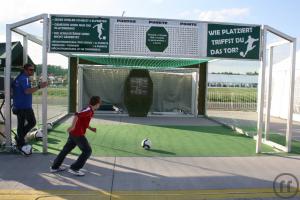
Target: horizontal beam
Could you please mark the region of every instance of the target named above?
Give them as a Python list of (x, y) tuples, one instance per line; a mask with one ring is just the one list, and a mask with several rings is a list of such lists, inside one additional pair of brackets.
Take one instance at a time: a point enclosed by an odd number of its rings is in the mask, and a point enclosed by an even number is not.
[(28, 41), (29, 40), (37, 44), (42, 45), (43, 43), (43, 41), (39, 39), (35, 36), (24, 31), (18, 28), (16, 28), (11, 31), (14, 31), (16, 33), (20, 34), (20, 35), (28, 37)]
[(26, 19), (22, 20), (12, 24), (10, 24), (10, 28), (13, 29), (17, 28), (18, 27), (26, 25), (30, 23), (37, 22), (35, 21), (41, 20), (45, 17), (43, 16), (48, 16), (48, 14), (42, 14)]
[(266, 30), (274, 34), (287, 40), (291, 42), (292, 42), (296, 39), (295, 38), (288, 35), (274, 28), (267, 25), (265, 25), (263, 26), (267, 29)]
[(277, 47), (283, 45), (288, 44), (291, 42), (286, 40), (282, 40), (277, 42), (272, 43), (267, 46), (267, 49), (269, 49), (273, 47)]
[[(34, 35), (33, 35), (22, 30), (18, 28), (16, 28), (12, 30), (14, 32), (23, 36), (27, 37), (28, 39), (29, 40), (37, 44), (42, 46), (43, 45), (43, 41)], [(65, 53), (57, 53), (64, 56), (69, 57), (69, 54)]]

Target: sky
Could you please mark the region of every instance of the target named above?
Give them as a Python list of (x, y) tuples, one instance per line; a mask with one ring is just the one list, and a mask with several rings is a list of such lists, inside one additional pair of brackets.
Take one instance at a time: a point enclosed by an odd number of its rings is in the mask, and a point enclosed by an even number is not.
[[(110, 16), (120, 16), (124, 13), (125, 17), (134, 17), (178, 19), (209, 21), (228, 22), (254, 24), (266, 24), (300, 40), (300, 14), (299, 10), (300, 6), (300, 1), (296, 0), (202, 0), (83, 0), (19, 0), (3, 0), (1, 5), (0, 20), (0, 42), (5, 42), (5, 25), (19, 21), (42, 13), (55, 14), (70, 14), (87, 15)], [(29, 48), (29, 53), (36, 63), (41, 63), (41, 49), (36, 45), (30, 43)], [(67, 59), (62, 56), (54, 54), (49, 55), (49, 64), (56, 64), (67, 68)], [(41, 35), (42, 27), (40, 22), (24, 27), (24, 30), (32, 34)], [(230, 69), (235, 68), (231, 62), (226, 61), (222, 64)], [(248, 62), (248, 66), (258, 66), (257, 62)], [(22, 38), (14, 35), (12, 40), (22, 40)]]

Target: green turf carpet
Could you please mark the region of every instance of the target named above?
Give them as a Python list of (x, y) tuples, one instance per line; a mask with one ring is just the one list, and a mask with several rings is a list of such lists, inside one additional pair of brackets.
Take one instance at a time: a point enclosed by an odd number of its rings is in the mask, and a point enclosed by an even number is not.
[[(269, 140), (276, 143), (281, 145), (284, 146), (286, 145), (286, 139), (285, 135), (283, 135), (277, 132), (271, 131), (269, 133)], [(292, 152), (291, 150), (290, 154), (300, 154), (300, 141), (292, 140), (292, 148), (291, 146)], [(257, 131), (257, 128), (255, 127), (241, 127), (242, 130), (249, 133), (249, 135), (255, 135)], [(263, 132), (262, 136), (264, 139), (265, 135), (264, 132)]]
[[(255, 152), (255, 141), (251, 138), (238, 134), (227, 128), (220, 126), (161, 126), (139, 125), (96, 125), (97, 133), (94, 133), (88, 130), (86, 135), (93, 149), (92, 156), (178, 156), (250, 156), (257, 155)], [(57, 154), (62, 148), (66, 141), (68, 135), (66, 132), (68, 124), (61, 124), (51, 131), (48, 136), (48, 151), (51, 153)], [(144, 138), (149, 138), (152, 143), (152, 148), (149, 150), (145, 150), (139, 145)], [(42, 142), (35, 142), (34, 147), (35, 151), (42, 151)], [(275, 152), (269, 147), (263, 145), (262, 152)], [(77, 148), (72, 151), (76, 156), (81, 151)]]

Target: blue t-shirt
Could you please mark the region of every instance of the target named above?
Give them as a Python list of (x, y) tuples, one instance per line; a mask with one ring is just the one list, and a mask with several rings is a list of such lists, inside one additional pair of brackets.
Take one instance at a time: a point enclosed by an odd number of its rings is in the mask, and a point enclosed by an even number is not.
[(25, 93), (26, 89), (31, 88), (31, 84), (28, 76), (24, 73), (18, 75), (16, 79), (14, 81), (12, 86), (13, 92), (13, 106), (17, 109), (25, 109), (32, 108), (32, 94), (27, 94)]

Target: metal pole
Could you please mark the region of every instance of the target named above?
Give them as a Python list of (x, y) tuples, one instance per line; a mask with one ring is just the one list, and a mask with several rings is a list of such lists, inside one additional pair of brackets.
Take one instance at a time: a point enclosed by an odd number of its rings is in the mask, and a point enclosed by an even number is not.
[(270, 125), (269, 127), (270, 121), (270, 117), (271, 99), (272, 81), (272, 77), (273, 59), (273, 54), (274, 46), (270, 47), (269, 56), (269, 67), (268, 80), (267, 85), (268, 83), (267, 100), (267, 106), (266, 104), (267, 109), (266, 114), (265, 131), (265, 139), (268, 140), (269, 140), (269, 133)]
[[(195, 96), (195, 101), (194, 99), (195, 103), (195, 109), (194, 113), (195, 111), (194, 116), (197, 117), (198, 117), (198, 103), (199, 89), (198, 91), (199, 83), (199, 68), (198, 68), (195, 73), (196, 84), (195, 87), (196, 87), (195, 90), (196, 95)], [(207, 85), (206, 86), (207, 88)]]
[(28, 55), (27, 57), (28, 53), (28, 36), (23, 36), (23, 65), (25, 65), (28, 61)]
[(266, 58), (266, 45), (267, 35), (267, 31), (265, 27), (263, 27), (262, 48), (263, 46), (262, 51), (261, 72), (261, 78), (260, 82), (261, 84), (260, 88), (259, 101), (260, 102), (258, 110), (258, 115), (257, 134), (256, 149), (256, 153), (260, 153), (261, 151), (262, 136), (263, 122), (263, 116), (264, 102), (264, 98), (265, 80), (265, 76)]
[(78, 84), (79, 88), (77, 88), (78, 94), (77, 93), (78, 105), (77, 110), (81, 110), (83, 107), (82, 103), (83, 99), (83, 69), (82, 67), (78, 67)]
[(198, 82), (197, 77), (198, 76), (197, 72), (193, 72), (191, 73), (192, 79), (192, 93), (191, 104), (192, 110), (191, 108), (192, 114), (195, 116), (193, 117), (197, 117), (197, 106), (198, 100), (197, 96), (198, 98), (197, 92), (198, 88), (197, 86)]
[[(47, 57), (48, 31), (48, 15), (44, 15), (43, 20), (43, 37), (42, 56), (42, 79), (43, 81), (47, 81)], [(47, 153), (48, 145), (47, 140), (48, 142), (47, 129), (47, 88), (44, 88), (42, 92), (42, 121), (43, 127), (42, 125), (43, 131), (43, 153)]]
[(10, 82), (11, 72), (11, 46), (12, 48), (11, 41), (11, 28), (10, 24), (7, 24), (6, 27), (6, 58), (5, 77), (5, 122), (5, 128), (6, 144), (6, 148), (12, 147), (11, 146), (12, 144), (11, 137), (11, 92), (10, 88), (11, 88)]
[(35, 22), (39, 20), (43, 19), (44, 16), (48, 14), (42, 14), (29, 18), (19, 21), (15, 23), (10, 24), (10, 26), (11, 30), (19, 27), (22, 26)]
[(294, 99), (294, 93), (295, 75), (295, 71), (296, 53), (296, 38), (294, 38), (292, 42), (291, 51), (292, 52), (291, 59), (290, 81), (290, 83), (289, 99), (288, 112), (287, 126), (286, 135), (286, 146), (287, 152), (289, 152), (291, 151), (292, 133), (292, 125), (293, 117)]
[(208, 61), (206, 65), (205, 64), (206, 71), (205, 69), (206, 73), (205, 71), (206, 75), (204, 76), (206, 77), (205, 84), (205, 105), (204, 116), (207, 116), (208, 104)]

